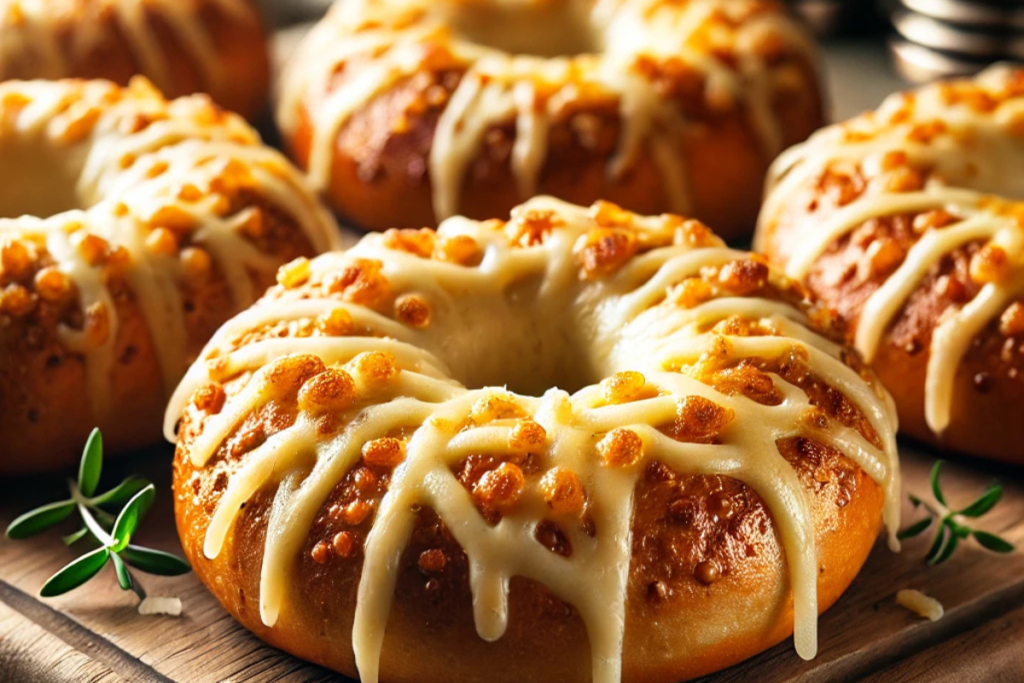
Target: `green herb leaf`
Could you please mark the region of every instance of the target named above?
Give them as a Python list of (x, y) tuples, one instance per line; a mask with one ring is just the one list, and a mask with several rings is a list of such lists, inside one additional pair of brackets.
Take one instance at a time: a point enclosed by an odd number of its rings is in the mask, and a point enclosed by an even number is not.
[(75, 509), (75, 501), (66, 500), (42, 506), (21, 515), (11, 522), (6, 531), (6, 535), (9, 539), (16, 540), (24, 539), (50, 529), (68, 518)]
[[(84, 527), (62, 538), (68, 547), (86, 538), (99, 546), (69, 563), (45, 582), (40, 591), (42, 597), (51, 597), (65, 593), (83, 584), (100, 572), (108, 560), (112, 562), (121, 589), (134, 591), (142, 601), (147, 593), (131, 574), (128, 564), (153, 574), (174, 576), (192, 571), (186, 561), (172, 554), (128, 544), (155, 498), (155, 488), (150, 482), (135, 476), (129, 477), (107, 492), (95, 495), (102, 473), (103, 442), (100, 430), (94, 429), (87, 440), (80, 463), (78, 483), (69, 482), (72, 493), (72, 499), (49, 504), (21, 515), (10, 524), (6, 532), (10, 539), (22, 539), (52, 527), (66, 519), (77, 509)], [(119, 507), (121, 512), (113, 514)]]
[(971, 533), (971, 529), (957, 522), (951, 518), (947, 518), (946, 522), (954, 534), (961, 539), (965, 539), (969, 537)]
[(948, 528), (943, 520), (940, 524), (934, 540), (927, 554), (926, 553), (925, 559), (928, 564), (933, 564), (934, 559), (937, 557), (941, 550), (948, 532)]
[(949, 510), (940, 482), (940, 474), (943, 461), (935, 461), (930, 473), (930, 485), (935, 499), (946, 509), (944, 513), (912, 493), (908, 493), (909, 500), (916, 507), (923, 507), (929, 516), (898, 532), (897, 537), (901, 540), (918, 535), (928, 528), (932, 519), (937, 519), (939, 523), (934, 539), (925, 557), (927, 564), (936, 565), (946, 561), (953, 555), (961, 541), (973, 536), (982, 547), (998, 553), (1009, 553), (1015, 549), (1013, 545), (996, 535), (986, 532), (973, 529), (968, 520), (978, 518), (990, 512), (1002, 498), (1003, 490), (999, 483), (994, 480), (976, 500), (966, 507), (959, 510)]
[(98, 523), (105, 528), (112, 528), (116, 518), (113, 515), (98, 507), (90, 507), (91, 512)]
[(83, 584), (97, 574), (103, 568), (110, 556), (108, 548), (101, 547), (76, 559), (64, 567), (47, 580), (39, 592), (42, 597), (52, 597), (66, 593)]
[(96, 427), (91, 433), (84, 448), (79, 471), (78, 485), (82, 495), (89, 497), (94, 494), (98, 485), (102, 469), (103, 444), (100, 430)]
[(95, 505), (121, 505), (125, 503), (129, 500), (136, 494), (150, 484), (149, 480), (134, 476), (130, 476), (113, 489), (94, 497), (90, 500), (90, 504)]
[(937, 501), (944, 506), (947, 506), (940, 484), (939, 476), (941, 467), (944, 461), (938, 459), (931, 470), (930, 477), (931, 486), (933, 494)]
[(983, 494), (970, 505), (958, 512), (958, 514), (971, 518), (977, 518), (987, 513), (997, 504), (1001, 497), (1003, 492), (1002, 487), (994, 481)]
[(898, 532), (896, 537), (900, 540), (905, 540), (919, 535), (925, 531), (930, 526), (933, 521), (931, 517), (925, 517), (925, 518)]
[(943, 563), (951, 557), (957, 546), (959, 541), (959, 536), (955, 533), (948, 534), (947, 540), (941, 551), (928, 563), (932, 565), (937, 565)]
[(77, 531), (61, 538), (65, 545), (71, 546), (86, 536), (90, 531), (84, 527)]
[(111, 534), (114, 540), (114, 544), (111, 549), (115, 552), (120, 552), (127, 546), (140, 521), (148, 510), (155, 498), (155, 487), (151, 483), (133, 496), (121, 511), (116, 520)]
[(132, 590), (133, 586), (132, 578), (124, 563), (117, 553), (110, 553), (110, 558), (114, 566), (119, 585), (124, 591)]
[(975, 531), (972, 533), (976, 541), (985, 548), (991, 551), (999, 553), (1009, 553), (1015, 551), (1015, 546), (997, 535), (982, 531)]
[(132, 545), (128, 545), (120, 554), (128, 564), (150, 574), (165, 576), (176, 576), (191, 572), (191, 566), (183, 559), (173, 554), (158, 550)]

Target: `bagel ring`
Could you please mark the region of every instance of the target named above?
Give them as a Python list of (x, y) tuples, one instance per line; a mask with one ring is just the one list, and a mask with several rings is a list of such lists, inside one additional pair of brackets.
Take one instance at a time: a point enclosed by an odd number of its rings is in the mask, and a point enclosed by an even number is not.
[(518, 202), (543, 193), (585, 205), (602, 198), (642, 213), (678, 212), (715, 224), (727, 240), (746, 235), (752, 230), (768, 164), (782, 149), (803, 139), (822, 123), (813, 44), (777, 3), (758, 0), (516, 0), (340, 0), (300, 47), (283, 74), (278, 119), (288, 149), (339, 213), (362, 228), (422, 227), (458, 214), (480, 219), (507, 214)]
[(1024, 70), (996, 65), (975, 78), (946, 81), (891, 96), (878, 110), (826, 129), (782, 156), (773, 168), (769, 194), (760, 221), (756, 246), (845, 319), (852, 343), (873, 366), (895, 398), (905, 434), (956, 451), (1024, 464), (1020, 425), (1024, 412), (1024, 203), (1024, 112)]
[(239, 622), (273, 645), (368, 683), (539, 680), (668, 683), (718, 670), (766, 648), (793, 633), (800, 656), (815, 655), (817, 614), (833, 603), (853, 579), (873, 545), (883, 516), (895, 545), (900, 483), (891, 400), (853, 353), (828, 339), (831, 316), (806, 302), (803, 289), (748, 253), (730, 250), (702, 224), (674, 216), (641, 217), (604, 202), (587, 209), (537, 197), (514, 211), (510, 221), (450, 218), (437, 230), (394, 230), (368, 236), (351, 249), (289, 264), (268, 296), (220, 329), (174, 395), (164, 426), (178, 440), (173, 483), (179, 536), (196, 574)]
[(193, 359), (220, 324), (255, 300), (273, 281), (278, 266), (300, 255), (311, 255), (337, 246), (337, 228), (299, 172), (281, 154), (262, 145), (258, 135), (236, 115), (223, 112), (200, 95), (168, 102), (140, 76), (126, 89), (105, 81), (12, 81), (0, 84), (0, 300), (0, 473), (38, 471), (72, 465), (92, 428), (101, 427), (111, 453), (158, 442), (165, 400)]
[(264, 112), (268, 101), (270, 67), (265, 34), (254, 0), (0, 0), (0, 81), (68, 78), (107, 79), (125, 86), (134, 75), (144, 75), (170, 98), (201, 92), (208, 93), (219, 105), (252, 119)]

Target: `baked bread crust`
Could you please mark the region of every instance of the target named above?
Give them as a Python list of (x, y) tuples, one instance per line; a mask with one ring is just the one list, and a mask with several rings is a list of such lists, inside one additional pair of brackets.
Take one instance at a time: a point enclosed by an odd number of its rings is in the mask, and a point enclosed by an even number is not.
[(170, 98), (201, 92), (208, 93), (219, 105), (253, 119), (264, 113), (268, 102), (270, 68), (264, 28), (253, 0), (159, 0), (128, 4), (107, 0), (47, 0), (31, 3), (14, 0), (5, 0), (0, 6), (0, 80), (77, 78), (110, 80), (125, 86), (135, 74), (148, 77)]
[[(714, 481), (730, 493), (718, 499), (743, 510), (734, 522), (716, 521), (708, 509), (708, 481), (678, 475), (661, 487), (691, 493), (697, 500), (697, 531), (686, 532), (683, 521), (667, 515), (665, 491), (654, 491), (653, 474), (639, 486), (632, 530), (635, 562), (643, 544), (697, 543), (706, 547), (666, 561), (663, 569), (630, 566), (622, 678), (625, 683), (670, 683), (697, 678), (738, 663), (788, 638), (793, 632), (793, 600), (780, 543), (762, 502), (746, 488), (727, 477)], [(482, 672), (497, 683), (524, 681), (590, 682), (590, 649), (584, 625), (574, 609), (534, 582), (519, 578), (512, 579), (509, 628), (501, 639), (490, 644), (479, 637), (474, 626), (465, 556), (445, 531), (437, 532), (433, 515), (426, 514), (404, 554), (381, 657), (380, 680), (389, 683), (444, 683), (478, 679)], [(197, 575), (229, 613), (266, 643), (356, 679), (351, 630), (363, 557), (332, 558), (323, 566), (312, 560), (312, 549), (345, 527), (331, 522), (327, 506), (317, 515), (317, 533), (304, 544), (285, 609), (273, 628), (261, 622), (258, 601), (268, 510), (274, 492), (268, 489), (246, 507), (217, 559), (203, 556), (203, 541), (218, 498), (215, 478), (225, 476), (225, 470), (198, 470), (189, 464), (186, 444), (175, 457), (176, 521), (185, 553)], [(820, 571), (817, 590), (821, 612), (831, 607), (855, 578), (876, 541), (881, 520), (883, 492), (867, 475), (838, 454), (824, 452), (807, 461), (801, 477), (812, 494)], [(708, 586), (693, 574), (704, 558), (720, 558), (727, 555), (732, 573)], [(449, 559), (441, 573), (427, 573), (418, 566), (419, 554), (436, 548)], [(742, 556), (736, 549), (753, 547), (752, 557)], [(658, 579), (674, 569), (680, 574), (676, 579)], [(660, 598), (659, 581), (668, 594)]]
[[(780, 150), (803, 139), (824, 122), (811, 44), (774, 3), (651, 3), (644, 0), (610, 3), (568, 0), (538, 4), (541, 12), (578, 12), (572, 33), (585, 33), (592, 22), (608, 45), (625, 44), (624, 32), (650, 32), (650, 41), (623, 56), (595, 54), (548, 58), (490, 50), (458, 33), (463, 13), (496, 12), (497, 3), (466, 3), (452, 16), (437, 16), (426, 2), (340, 2), (301, 47), (285, 72), (278, 119), (293, 159), (307, 169), (336, 211), (367, 230), (432, 225), (455, 212), (478, 220), (505, 214), (530, 195), (553, 195), (584, 206), (603, 198), (645, 215), (671, 211), (703, 219), (728, 240), (750, 234), (769, 162)], [(383, 79), (366, 95), (366, 81), (392, 61), (416, 62), (415, 71)], [(531, 110), (517, 109), (517, 92), (532, 92)], [(361, 42), (372, 46), (373, 56), (336, 46)], [(400, 47), (388, 51), (372, 42), (378, 34)], [(694, 27), (687, 36), (669, 27), (674, 20)], [(527, 18), (502, 16), (488, 19), (496, 26)], [(463, 107), (467, 112), (453, 133), (449, 123)], [(739, 63), (759, 64), (760, 72), (742, 73)], [(558, 22), (543, 14), (530, 25)], [(426, 26), (433, 27), (422, 40), (415, 37)], [(536, 140), (527, 143), (527, 131), (538, 131)], [(654, 50), (659, 39), (671, 49)], [(634, 12), (640, 24), (627, 23)]]
[[(87, 433), (99, 425), (111, 453), (155, 443), (168, 393), (216, 328), (273, 283), (277, 266), (303, 254), (311, 255), (335, 245), (336, 227), (285, 157), (261, 145), (258, 135), (238, 117), (218, 109), (202, 96), (168, 102), (141, 79), (125, 90), (105, 81), (9, 82), (0, 85), (0, 173), (11, 190), (0, 203), (0, 223), (0, 473), (52, 470), (75, 463)], [(82, 206), (42, 219), (23, 214), (63, 206), (65, 201)]]
[[(1015, 241), (1023, 233), (1020, 204), (1002, 197), (1014, 196), (1015, 157), (1024, 144), (1013, 114), (1024, 102), (1024, 71), (999, 67), (972, 79), (955, 80), (892, 96), (876, 111), (830, 128), (783, 156), (770, 183), (774, 183), (759, 226), (757, 248), (804, 282), (824, 304), (836, 310), (846, 322), (850, 340), (872, 364), (895, 399), (903, 433), (939, 447), (1014, 463), (1024, 462), (1024, 449), (1017, 423), (1024, 410), (1024, 256)], [(988, 310), (970, 314), (989, 295), (1000, 299)], [(865, 330), (865, 314), (870, 324), (882, 316), (882, 327)], [(812, 260), (803, 251), (808, 243), (815, 249)], [(957, 344), (957, 353), (938, 355)], [(830, 225), (843, 228), (830, 234)]]
[[(753, 655), (794, 633), (802, 656), (814, 656), (805, 621), (834, 603), (858, 572), (874, 543), (883, 513), (892, 532), (899, 488), (893, 417), (882, 391), (855, 355), (826, 344), (831, 362), (801, 346), (820, 343), (765, 312), (786, 310), (815, 334), (835, 335), (828, 313), (810, 307), (801, 288), (772, 272), (759, 257), (724, 249), (702, 224), (673, 217), (641, 218), (604, 202), (587, 210), (540, 197), (517, 209), (510, 221), (447, 221), (438, 232), (405, 230), (369, 236), (349, 251), (283, 267), (279, 287), (217, 334), (172, 399), (166, 427), (177, 432), (174, 478), (176, 521), (185, 552), (199, 578), (241, 623), (272, 645), (351, 676), (373, 681), (573, 681), (614, 680), (619, 652), (622, 681), (676, 681), (710, 673)], [(579, 568), (572, 579), (600, 597), (567, 599), (555, 565), (540, 571), (528, 560), (509, 576), (506, 621), (494, 637), (478, 573), (516, 560), (476, 545), (490, 533), (512, 533), (506, 523), (530, 525), (516, 552), (532, 558), (535, 542)], [(608, 334), (640, 335), (616, 347), (633, 366), (571, 396), (552, 389), (539, 400), (497, 388), (465, 389), (462, 385), (489, 387), (504, 380), (535, 390), (587, 380), (567, 358), (599, 353)], [(711, 315), (691, 331), (708, 344), (687, 356), (685, 340), (648, 347), (658, 323), (686, 311)], [(792, 501), (806, 501), (804, 556), (792, 542), (791, 510), (762, 496), (792, 472)], [(739, 438), (744, 483), (709, 463)], [(701, 450), (702, 474), (668, 465), (674, 445)], [(548, 342), (570, 334), (578, 314), (587, 344), (565, 356)], [(656, 366), (690, 377), (686, 397), (675, 398)], [(621, 324), (613, 322), (618, 296), (646, 301)], [(610, 499), (602, 498), (603, 477), (623, 475), (632, 484)], [(594, 540), (616, 557), (598, 569), (586, 569)], [(587, 408), (632, 411), (597, 427)], [(459, 449), (438, 469), (415, 469), (449, 449)], [(621, 597), (622, 641), (601, 635), (617, 618)], [(748, 343), (773, 348), (747, 357), (729, 350)], [(659, 400), (680, 401), (660, 418), (648, 412)], [(751, 474), (768, 461), (780, 466), (763, 480)], [(775, 443), (759, 434), (766, 423), (779, 425)], [(435, 397), (423, 406), (410, 398), (420, 390)], [(382, 541), (406, 520), (409, 534)], [(616, 537), (614, 519), (626, 519), (628, 532)], [(359, 613), (393, 591), (381, 610)], [(622, 569), (619, 589), (601, 582)], [(787, 329), (796, 336), (774, 346)], [(457, 416), (473, 400), (468, 419)]]

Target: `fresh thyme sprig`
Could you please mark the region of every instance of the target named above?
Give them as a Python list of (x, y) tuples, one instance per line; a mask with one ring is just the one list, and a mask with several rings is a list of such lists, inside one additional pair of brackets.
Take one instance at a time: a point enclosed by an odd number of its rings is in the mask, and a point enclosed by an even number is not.
[(978, 544), (991, 551), (999, 553), (1012, 553), (1016, 547), (997, 535), (970, 527), (964, 520), (979, 518), (992, 510), (1002, 497), (1003, 489), (998, 482), (993, 481), (979, 498), (966, 507), (957, 510), (949, 508), (940, 484), (940, 472), (943, 461), (938, 460), (933, 467), (930, 476), (931, 489), (938, 506), (933, 506), (913, 494), (908, 496), (915, 508), (923, 507), (929, 515), (897, 533), (897, 537), (901, 540), (917, 536), (929, 528), (934, 520), (938, 519), (938, 529), (932, 544), (925, 558), (928, 565), (936, 565), (946, 561), (952, 556), (961, 541), (973, 537)]
[(16, 518), (6, 529), (7, 538), (17, 540), (24, 539), (52, 528), (66, 520), (77, 510), (83, 526), (77, 531), (62, 538), (69, 547), (86, 538), (98, 546), (69, 563), (48, 579), (39, 592), (44, 597), (53, 597), (75, 589), (97, 575), (108, 562), (113, 564), (119, 585), (124, 590), (132, 590), (143, 601), (147, 595), (130, 570), (129, 566), (149, 574), (171, 576), (187, 573), (192, 570), (186, 561), (170, 553), (131, 544), (131, 539), (155, 497), (155, 486), (144, 479), (132, 476), (106, 492), (96, 494), (102, 470), (103, 446), (101, 432), (94, 428), (84, 447), (77, 482), (69, 480), (70, 498), (34, 509)]

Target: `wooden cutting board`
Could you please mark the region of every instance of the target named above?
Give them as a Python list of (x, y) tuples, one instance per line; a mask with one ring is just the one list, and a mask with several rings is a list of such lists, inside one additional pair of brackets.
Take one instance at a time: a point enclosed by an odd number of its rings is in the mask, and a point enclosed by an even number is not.
[[(930, 568), (921, 561), (931, 537), (907, 541), (901, 554), (890, 553), (881, 538), (859, 577), (838, 603), (819, 620), (820, 651), (815, 661), (802, 662), (787, 641), (746, 662), (706, 679), (702, 683), (856, 681), (1024, 681), (1024, 552), (1000, 557), (967, 542), (946, 565)], [(219, 681), (346, 681), (263, 644), (237, 624), (192, 575), (174, 578), (142, 577), (149, 594), (179, 596), (185, 608), (180, 618), (137, 615), (134, 595), (120, 591), (110, 568), (83, 588), (51, 600), (36, 597), (43, 581), (73, 557), (55, 531), (27, 541), (0, 540), (0, 681), (176, 681), (201, 683)], [(969, 503), (995, 475), (1005, 484), (1004, 500), (980, 524), (1024, 548), (1024, 477), (1012, 471), (991, 471), (964, 463), (944, 467), (944, 489), (952, 506)], [(138, 541), (168, 550), (177, 550), (169, 486), (170, 447), (162, 447), (109, 465), (103, 481), (139, 471), (157, 483), (159, 495)], [(52, 477), (0, 481), (0, 525), (5, 526), (18, 512), (64, 494), (64, 480)], [(918, 588), (938, 598), (947, 609), (944, 618), (934, 623), (920, 619), (895, 603), (895, 592), (902, 588)], [(929, 498), (928, 473), (934, 458), (905, 444), (902, 455), (906, 490)], [(905, 503), (904, 520), (916, 519), (918, 513)]]

